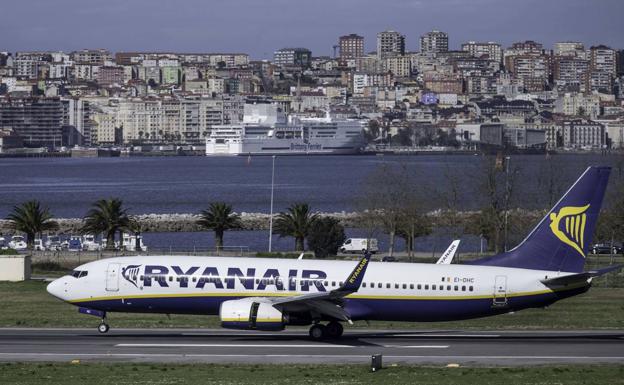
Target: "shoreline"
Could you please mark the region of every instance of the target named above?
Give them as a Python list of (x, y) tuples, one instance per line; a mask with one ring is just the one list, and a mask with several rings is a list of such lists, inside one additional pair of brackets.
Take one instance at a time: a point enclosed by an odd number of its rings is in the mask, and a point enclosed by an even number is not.
[[(171, 214), (152, 214), (130, 215), (140, 223), (142, 233), (176, 232), (203, 232), (207, 230), (197, 225), (199, 214), (181, 213)], [(461, 211), (454, 214), (441, 210), (437, 210), (426, 214), (432, 221), (432, 227), (448, 227), (458, 223), (465, 223), (478, 215), (480, 211)], [(371, 228), (370, 218), (362, 218), (360, 212), (343, 212), (317, 212), (318, 216), (335, 218), (346, 228)], [(264, 213), (256, 213), (240, 212), (240, 216), (242, 224), (242, 228), (234, 231), (268, 230), (270, 214)], [(56, 234), (78, 234), (84, 218), (52, 218), (60, 225)], [(510, 215), (536, 221), (545, 214), (544, 210), (510, 209)], [(12, 235), (16, 232), (9, 228), (9, 221), (5, 219), (0, 219), (0, 234), (7, 235)], [(381, 224), (374, 224), (373, 228), (379, 228)], [(274, 218), (280, 213), (273, 213)]]

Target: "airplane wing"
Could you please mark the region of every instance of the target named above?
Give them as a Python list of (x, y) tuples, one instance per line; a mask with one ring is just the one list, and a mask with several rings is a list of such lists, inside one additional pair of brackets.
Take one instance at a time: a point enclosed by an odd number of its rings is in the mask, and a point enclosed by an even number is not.
[(460, 243), (460, 240), (454, 240), (449, 246), (436, 263), (437, 264), (450, 264), (452, 261)]
[(294, 311), (302, 311), (307, 310), (315, 312), (320, 315), (326, 315), (344, 321), (350, 322), (350, 315), (344, 310), (342, 299), (346, 296), (359, 290), (371, 257), (371, 253), (366, 253), (363, 257), (357, 264), (343, 284), (338, 288), (328, 292), (319, 292), (289, 297), (285, 297), (269, 299), (273, 306), (285, 312)]

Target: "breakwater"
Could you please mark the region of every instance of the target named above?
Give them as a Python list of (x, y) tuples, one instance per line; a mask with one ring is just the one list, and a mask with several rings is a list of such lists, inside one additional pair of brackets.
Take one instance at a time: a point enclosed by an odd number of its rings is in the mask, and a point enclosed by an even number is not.
[[(132, 218), (139, 223), (141, 231), (153, 233), (164, 232), (197, 232), (206, 231), (196, 223), (200, 218), (198, 214), (178, 213), (176, 214), (153, 214), (133, 215)], [(454, 213), (438, 210), (426, 214), (433, 227), (449, 227), (460, 226), (465, 228), (475, 221), (480, 213), (479, 211), (465, 211)], [(373, 227), (378, 229), (383, 227), (381, 214), (372, 221), (370, 213), (364, 216), (358, 212), (346, 212), (322, 212), (316, 213), (322, 217), (331, 217), (337, 219), (345, 228), (366, 228)], [(258, 230), (269, 230), (270, 215), (265, 213), (253, 213), (241, 212), (240, 216), (242, 226), (241, 230), (249, 231)], [(515, 209), (510, 211), (510, 216), (516, 223), (521, 222), (527, 226), (534, 224), (544, 215), (545, 211), (541, 210), (533, 210)], [(58, 233), (65, 234), (78, 234), (84, 222), (82, 218), (54, 218), (59, 225)], [(0, 234), (13, 234), (9, 221), (0, 219)]]

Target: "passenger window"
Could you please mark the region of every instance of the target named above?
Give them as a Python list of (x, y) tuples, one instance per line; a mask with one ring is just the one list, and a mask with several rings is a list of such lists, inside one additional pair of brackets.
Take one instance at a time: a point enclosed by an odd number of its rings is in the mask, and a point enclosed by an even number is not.
[(427, 283), (425, 286), (425, 290), (429, 290), (429, 286)]
[(447, 290), (450, 291), (451, 291), (451, 286), (449, 285), (447, 285)]
[(417, 287), (418, 290), (421, 290), (422, 288), (421, 284), (418, 284)]
[(414, 290), (412, 289), (414, 289), (414, 284), (410, 284), (410, 289)]
[(444, 286), (442, 285), (440, 285), (439, 288), (440, 291), (443, 291), (444, 290)]
[(173, 280), (173, 276), (169, 276), (168, 279), (169, 277), (169, 282), (172, 282)]
[(443, 276), (441, 280), (443, 283), (445, 280), (445, 279)]
[(436, 285), (432, 285), (432, 290), (436, 290), (437, 286), (436, 288)]
[(390, 289), (391, 288), (391, 284), (389, 283), (387, 283), (386, 286), (387, 289)]
[(469, 291), (473, 292), (471, 291), (473, 291), (473, 286), (469, 286)]
[(331, 284), (332, 287), (335, 287), (336, 286), (336, 282), (334, 281), (332, 281)]
[(407, 289), (407, 284), (403, 284), (402, 287), (403, 289)]
[(395, 289), (399, 289), (399, 284), (397, 283), (395, 283)]
[(328, 281), (324, 281), (324, 286), (327, 287), (328, 285)]
[(144, 276), (142, 274), (140, 277), (141, 282), (142, 281), (144, 280)]
[(459, 290), (458, 286), (454, 286), (454, 290), (457, 291)]
[(339, 286), (343, 286), (343, 282), (339, 282)]
[(382, 283), (378, 283), (378, 288), (382, 288)]
[(362, 284), (362, 287), (366, 288), (366, 284), (364, 281)]
[(464, 291), (466, 291), (466, 286), (462, 286), (461, 290)]
[(196, 282), (197, 280), (196, 276), (195, 278), (194, 276), (192, 279), (193, 282)]

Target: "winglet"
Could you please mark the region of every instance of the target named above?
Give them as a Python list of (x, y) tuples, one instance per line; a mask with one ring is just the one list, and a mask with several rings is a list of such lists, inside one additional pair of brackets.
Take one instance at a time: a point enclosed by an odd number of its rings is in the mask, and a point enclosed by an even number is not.
[(458, 248), (460, 241), (461, 240), (454, 240), (449, 246), (436, 263), (437, 264), (449, 264), (451, 263)]
[(340, 292), (347, 292), (352, 293), (358, 291), (360, 287), (364, 277), (366, 270), (371, 258), (370, 252), (366, 252), (363, 257), (358, 263), (354, 269), (348, 277), (342, 286), (335, 291)]
[(302, 260), (304, 256), (304, 252), (302, 252), (297, 259), (300, 260)]

